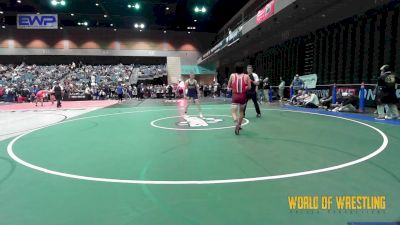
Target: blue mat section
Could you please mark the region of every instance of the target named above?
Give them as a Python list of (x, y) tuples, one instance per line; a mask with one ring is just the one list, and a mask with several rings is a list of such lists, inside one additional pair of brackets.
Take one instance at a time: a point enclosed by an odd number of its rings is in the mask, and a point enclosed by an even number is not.
[(299, 107), (293, 106), (284, 106), (283, 108), (285, 109), (298, 111), (309, 112), (327, 115), (331, 115), (338, 116), (351, 119), (362, 120), (370, 122), (394, 125), (400, 126), (400, 120), (375, 120), (375, 117), (374, 117), (370, 115), (352, 113), (334, 112), (329, 111), (322, 109), (312, 109)]

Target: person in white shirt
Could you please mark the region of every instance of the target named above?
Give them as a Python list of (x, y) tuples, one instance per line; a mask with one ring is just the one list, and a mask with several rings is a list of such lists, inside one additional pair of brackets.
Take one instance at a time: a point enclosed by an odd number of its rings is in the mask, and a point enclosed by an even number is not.
[[(250, 90), (247, 91), (247, 101), (248, 102), (251, 98), (253, 102), (256, 110), (257, 115), (257, 119), (261, 117), (261, 113), (257, 99), (257, 90), (259, 83), (259, 78), (257, 74), (253, 72), (253, 67), (252, 65), (248, 65), (247, 68), (247, 74), (248, 74), (250, 78), (251, 86)], [(244, 113), (246, 112), (247, 103), (246, 104), (245, 106)]]
[(86, 100), (90, 100), (91, 96), (91, 90), (89, 86), (88, 85), (85, 89), (85, 98)]
[(285, 82), (281, 76), (280, 79), (280, 83), (278, 87), (280, 100), (281, 101), (283, 100), (284, 96)]
[(304, 106), (307, 108), (318, 108), (319, 102), (318, 96), (316, 94), (312, 93), (308, 95), (304, 100)]

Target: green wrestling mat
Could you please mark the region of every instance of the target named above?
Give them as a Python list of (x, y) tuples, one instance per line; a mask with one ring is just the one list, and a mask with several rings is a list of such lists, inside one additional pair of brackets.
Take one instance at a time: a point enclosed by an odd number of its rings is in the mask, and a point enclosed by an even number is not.
[[(0, 225), (189, 225), (223, 225), (266, 224), (337, 225), (352, 222), (392, 222), (400, 220), (400, 126), (388, 125), (296, 111), (273, 107), (262, 107), (263, 118), (257, 119), (253, 108), (248, 109), (246, 124), (239, 136), (235, 136), (229, 104), (211, 104), (202, 106), (205, 119), (198, 118), (195, 107), (190, 107), (190, 117), (183, 118), (177, 106), (161, 106), (147, 102), (134, 107), (125, 106), (100, 109), (49, 127), (33, 131), (0, 143)], [(289, 196), (386, 196), (386, 208), (377, 210), (359, 209), (358, 210), (291, 209), (288, 202)]]

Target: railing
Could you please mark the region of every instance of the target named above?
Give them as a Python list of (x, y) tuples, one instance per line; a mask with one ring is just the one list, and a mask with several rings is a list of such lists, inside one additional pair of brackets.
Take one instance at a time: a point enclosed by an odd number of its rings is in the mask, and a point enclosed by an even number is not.
[[(317, 85), (316, 88), (308, 89), (307, 88), (303, 89), (312, 93), (316, 94), (319, 98), (324, 97), (329, 97), (331, 92), (332, 99), (332, 103), (335, 104), (337, 103), (337, 97), (340, 92), (346, 92), (350, 93), (354, 96), (359, 96), (359, 111), (364, 112), (366, 107), (375, 107), (376, 105), (375, 100), (376, 96), (375, 89), (377, 84), (366, 84), (362, 83), (360, 84), (337, 84), (321, 85)], [(295, 95), (295, 91), (292, 86), (285, 86), (284, 92), (284, 96), (291, 98)], [(278, 86), (270, 86), (270, 91), (269, 93), (270, 97), (270, 101), (272, 101), (273, 93), (277, 93)], [(396, 92), (398, 98), (400, 98), (400, 86), (396, 86), (397, 91)]]

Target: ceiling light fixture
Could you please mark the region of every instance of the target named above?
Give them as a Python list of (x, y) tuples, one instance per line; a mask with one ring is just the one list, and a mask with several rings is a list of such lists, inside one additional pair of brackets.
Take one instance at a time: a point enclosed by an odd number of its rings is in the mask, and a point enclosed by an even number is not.
[(205, 14), (207, 12), (207, 8), (204, 6), (198, 7), (200, 6), (195, 6), (194, 11), (196, 13), (201, 13)]
[(77, 24), (80, 26), (87, 26), (90, 24), (86, 21), (84, 22), (78, 22)]
[(134, 28), (139, 29), (143, 29), (147, 26), (143, 23), (141, 23), (139, 24), (140, 23), (135, 23), (134, 26)]
[(132, 8), (138, 10), (142, 7), (141, 6), (139, 3), (135, 3), (131, 4), (128, 4), (128, 8)]
[(60, 5), (61, 6), (65, 6), (66, 5), (66, 1), (64, 0), (52, 0), (51, 3), (51, 5), (55, 6), (59, 6)]

